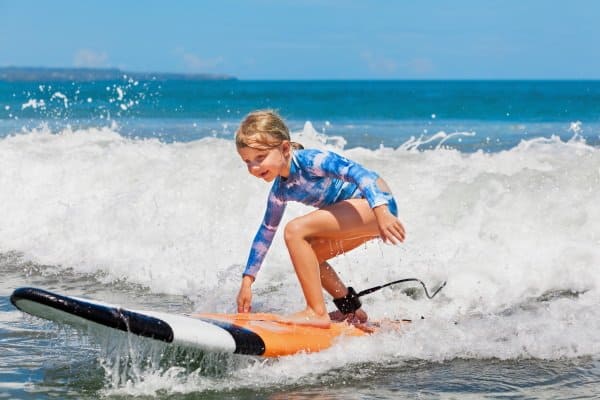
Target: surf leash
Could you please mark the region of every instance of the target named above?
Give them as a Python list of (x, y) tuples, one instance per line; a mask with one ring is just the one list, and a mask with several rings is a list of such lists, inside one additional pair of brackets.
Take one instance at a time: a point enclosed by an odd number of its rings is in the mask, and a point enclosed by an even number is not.
[(360, 308), (362, 304), (359, 298), (363, 296), (377, 291), (389, 286), (409, 282), (417, 282), (421, 284), (428, 299), (433, 299), (446, 285), (447, 281), (444, 281), (431, 295), (429, 292), (424, 282), (416, 278), (407, 278), (394, 281), (367, 289), (363, 290), (358, 293), (355, 291), (353, 287), (348, 287), (348, 294), (342, 297), (333, 300), (334, 303), (339, 310), (344, 314), (353, 313)]

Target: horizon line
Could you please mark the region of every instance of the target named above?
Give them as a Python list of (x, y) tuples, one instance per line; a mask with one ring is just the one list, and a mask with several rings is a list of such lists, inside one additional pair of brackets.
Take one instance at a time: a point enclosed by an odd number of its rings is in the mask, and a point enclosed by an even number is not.
[[(121, 73), (125, 75), (138, 75), (149, 76), (154, 75), (190, 77), (197, 77), (214, 78), (206, 80), (233, 80), (250, 82), (255, 81), (289, 81), (363, 81), (421, 81), (425, 82), (430, 81), (589, 81), (600, 81), (600, 77), (355, 77), (339, 78), (325, 77), (295, 78), (291, 77), (279, 78), (258, 77), (250, 78), (241, 78), (227, 73), (211, 72), (190, 72), (158, 71), (139, 71), (125, 70), (118, 67), (66, 67), (5, 65), (0, 67), (0, 70), (12, 70), (19, 71), (44, 70), (50, 72), (68, 71), (73, 72), (77, 71), (90, 72)], [(64, 79), (64, 81), (71, 81), (74, 79)], [(0, 81), (5, 81), (1, 76)], [(55, 77), (54, 80), (62, 80)], [(19, 80), (10, 80), (14, 82)]]

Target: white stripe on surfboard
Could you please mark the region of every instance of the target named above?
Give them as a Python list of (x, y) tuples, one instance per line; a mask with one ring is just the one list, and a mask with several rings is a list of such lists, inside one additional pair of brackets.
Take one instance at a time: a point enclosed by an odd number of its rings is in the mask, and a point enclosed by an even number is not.
[[(233, 353), (237, 347), (231, 334), (225, 329), (205, 321), (181, 315), (175, 315), (159, 312), (128, 310), (143, 315), (159, 319), (170, 326), (173, 332), (173, 343), (184, 346), (197, 348), (213, 352), (222, 352)], [(34, 316), (61, 323), (65, 323), (73, 326), (86, 327), (91, 325), (96, 326), (105, 326), (50, 306), (26, 299), (17, 299), (18, 308)], [(120, 309), (114, 305), (104, 303), (76, 297), (69, 297), (81, 302), (114, 309)]]

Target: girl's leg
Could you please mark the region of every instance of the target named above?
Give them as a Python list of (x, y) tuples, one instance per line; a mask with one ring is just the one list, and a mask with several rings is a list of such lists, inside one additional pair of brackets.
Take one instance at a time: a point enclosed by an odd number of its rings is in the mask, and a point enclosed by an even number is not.
[[(348, 289), (328, 262), (325, 261), (320, 264), (320, 274), (322, 287), (333, 297), (337, 298), (345, 296), (348, 292)], [(350, 314), (344, 314), (338, 310), (330, 313), (329, 314), (330, 319), (337, 321), (341, 321), (345, 320), (354, 323), (363, 323), (367, 321), (368, 316), (361, 308)], [(318, 254), (317, 248), (313, 247)]]
[(312, 212), (289, 222), (285, 228), (284, 235), (290, 256), (307, 302), (307, 306), (305, 310), (290, 317), (295, 321), (313, 325), (328, 326), (329, 320), (322, 291), (320, 263), (329, 258), (324, 254), (317, 254), (313, 248), (313, 242), (323, 240), (332, 243), (339, 241), (348, 244), (348, 248), (353, 248), (379, 235), (379, 229), (376, 222), (375, 217), (366, 200), (362, 199), (350, 199)]
[(320, 269), (320, 277), (322, 286), (332, 297), (337, 298), (345, 296), (347, 292), (347, 288), (341, 280), (334, 269), (333, 269), (326, 260), (319, 265)]
[(312, 240), (311, 245), (319, 261), (321, 283), (323, 288), (334, 298), (338, 298), (347, 294), (347, 288), (327, 261), (328, 260), (342, 254), (350, 251), (370, 240), (376, 237), (361, 237), (359, 238), (343, 240), (337, 239), (337, 240), (318, 238)]

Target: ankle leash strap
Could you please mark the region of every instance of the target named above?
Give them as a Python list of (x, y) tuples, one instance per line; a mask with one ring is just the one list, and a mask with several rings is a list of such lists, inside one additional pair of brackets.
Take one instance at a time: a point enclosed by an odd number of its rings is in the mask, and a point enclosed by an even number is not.
[(360, 308), (362, 304), (359, 297), (369, 294), (389, 286), (401, 283), (414, 282), (421, 284), (428, 299), (433, 299), (445, 286), (447, 282), (443, 281), (434, 292), (430, 294), (425, 284), (420, 279), (414, 278), (408, 278), (406, 279), (402, 279), (378, 286), (373, 287), (362, 291), (358, 293), (351, 287), (348, 287), (348, 293), (344, 296), (333, 300), (334, 303), (341, 312), (345, 314), (353, 313)]
[(353, 313), (360, 308), (362, 304), (359, 298), (359, 296), (356, 292), (352, 287), (348, 287), (348, 293), (344, 296), (333, 300), (334, 303), (339, 310), (344, 314)]

